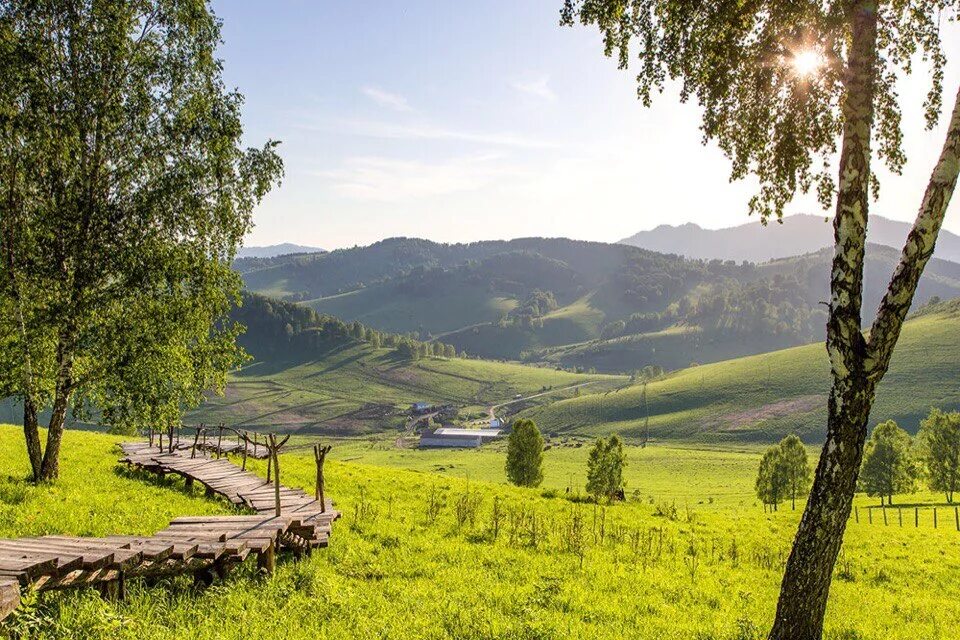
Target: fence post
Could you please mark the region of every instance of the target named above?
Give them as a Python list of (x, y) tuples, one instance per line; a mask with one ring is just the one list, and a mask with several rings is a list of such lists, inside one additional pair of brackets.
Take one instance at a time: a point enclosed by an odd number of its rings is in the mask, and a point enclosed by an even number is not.
[(280, 472), (276, 439), (275, 434), (269, 434), (270, 451), (274, 469), (274, 475), (275, 515), (280, 518), (281, 515), (280, 486)]
[(221, 457), (222, 440), (223, 430), (223, 424), (221, 423), (218, 427), (217, 453), (216, 458), (219, 460)]
[(899, 525), (902, 529), (903, 526), (902, 509), (903, 508), (899, 507), (898, 506), (898, 513)]
[(248, 437), (246, 433), (244, 433), (243, 442), (243, 452), (242, 465), (241, 469), (245, 471), (247, 460)]
[(919, 523), (919, 511), (918, 507), (915, 507), (915, 527), (917, 527), (918, 529)]
[(937, 512), (937, 508), (933, 506), (933, 514), (934, 528), (937, 528), (938, 524)]
[(873, 510), (872, 508), (868, 507), (868, 524), (872, 524), (872, 514)]
[(854, 508), (855, 522), (859, 523), (859, 517), (858, 508), (856, 505)]
[(888, 525), (887, 516), (887, 515), (885, 507), (884, 505), (882, 508), (883, 519), (885, 527), (886, 526)]
[(957, 531), (960, 531), (960, 509), (959, 511), (957, 506), (954, 507), (955, 517), (956, 527)]
[(326, 513), (325, 498), (325, 490), (324, 467), (325, 458), (331, 449), (329, 445), (325, 446), (315, 445), (314, 448), (316, 467), (316, 474), (315, 497), (321, 504), (321, 513)]

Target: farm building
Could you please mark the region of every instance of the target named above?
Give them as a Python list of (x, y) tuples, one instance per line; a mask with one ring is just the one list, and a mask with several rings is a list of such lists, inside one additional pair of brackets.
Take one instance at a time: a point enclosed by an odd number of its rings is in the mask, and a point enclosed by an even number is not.
[(500, 437), (502, 429), (467, 429), (442, 427), (436, 429), (422, 431), (420, 439), (419, 448), (475, 448)]
[(425, 402), (416, 402), (411, 405), (411, 414), (417, 415), (430, 412), (433, 408), (432, 404)]

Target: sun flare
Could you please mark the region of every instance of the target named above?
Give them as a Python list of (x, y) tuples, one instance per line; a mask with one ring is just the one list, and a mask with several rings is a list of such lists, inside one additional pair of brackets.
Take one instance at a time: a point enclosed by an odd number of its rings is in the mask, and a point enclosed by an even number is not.
[(812, 48), (808, 48), (794, 52), (789, 62), (795, 74), (801, 77), (810, 77), (814, 75), (824, 66), (825, 62), (823, 55), (818, 51)]

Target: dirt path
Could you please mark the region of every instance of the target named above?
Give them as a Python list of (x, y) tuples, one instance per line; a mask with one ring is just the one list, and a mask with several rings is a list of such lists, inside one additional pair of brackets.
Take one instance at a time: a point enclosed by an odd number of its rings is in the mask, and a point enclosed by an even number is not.
[(511, 400), (489, 406), (487, 410), (488, 416), (490, 420), (495, 419), (496, 410), (506, 406), (536, 398), (556, 393), (599, 383), (598, 380), (574, 384), (564, 387), (556, 388), (519, 398), (515, 398)]

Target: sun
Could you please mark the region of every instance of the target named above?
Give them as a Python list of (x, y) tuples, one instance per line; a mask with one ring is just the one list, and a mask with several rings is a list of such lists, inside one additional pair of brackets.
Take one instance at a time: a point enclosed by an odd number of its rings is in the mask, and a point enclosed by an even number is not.
[(811, 48), (794, 51), (788, 62), (796, 75), (801, 77), (808, 78), (816, 74), (824, 66), (825, 62), (824, 56), (818, 51)]

